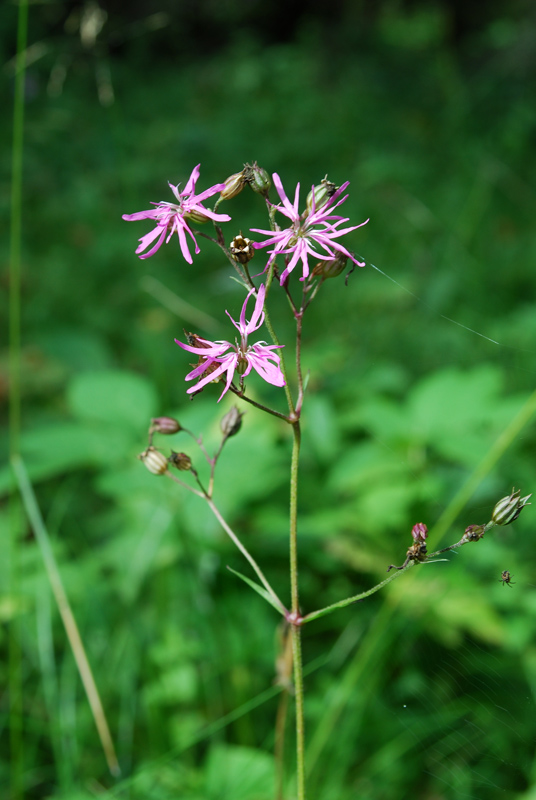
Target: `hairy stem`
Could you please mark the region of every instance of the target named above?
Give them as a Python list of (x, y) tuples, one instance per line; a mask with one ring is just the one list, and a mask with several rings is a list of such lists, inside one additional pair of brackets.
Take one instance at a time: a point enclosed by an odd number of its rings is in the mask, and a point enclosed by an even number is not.
[(415, 561), (409, 561), (408, 564), (401, 569), (389, 575), (389, 577), (370, 589), (357, 595), (345, 599), (332, 604), (326, 607), (310, 613), (306, 615), (302, 618), (302, 624), (307, 623), (326, 615), (336, 610), (360, 601), (370, 596), (407, 571), (414, 566)]
[(305, 800), (306, 795), (305, 786), (305, 761), (304, 720), (303, 699), (304, 693), (301, 637), (298, 577), (297, 528), (297, 510), (299, 458), (301, 439), (300, 421), (296, 421), (293, 425), (293, 444), (290, 479), (290, 571), (292, 607), (291, 620), (292, 632), (296, 721), (297, 791), (298, 800)]
[(274, 409), (268, 407), (248, 397), (244, 394), (235, 386), (231, 383), (230, 389), (236, 396), (252, 405), (257, 408), (281, 419), (287, 422), (289, 422), (288, 416)]

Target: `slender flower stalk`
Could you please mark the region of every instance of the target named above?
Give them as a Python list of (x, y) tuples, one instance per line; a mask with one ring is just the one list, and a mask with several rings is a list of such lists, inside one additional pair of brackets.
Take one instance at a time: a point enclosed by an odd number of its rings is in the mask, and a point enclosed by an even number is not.
[[(282, 203), (275, 208), (291, 221), (290, 227), (278, 231), (259, 229), (250, 229), (254, 232), (269, 236), (266, 241), (252, 245), (257, 249), (273, 245), (266, 268), (267, 270), (278, 254), (290, 255), (291, 258), (281, 276), (280, 281), (282, 285), (298, 263), (302, 261), (302, 276), (299, 280), (305, 280), (310, 274), (308, 256), (327, 261), (334, 259), (340, 252), (359, 266), (364, 266), (366, 262), (360, 262), (341, 244), (335, 240), (366, 224), (368, 220), (358, 225), (344, 228), (339, 227), (350, 219), (331, 213), (347, 199), (348, 195), (340, 197), (350, 182), (345, 182), (333, 194), (317, 207), (314, 188), (312, 192), (311, 207), (301, 214), (298, 209), (299, 202), (300, 184), (296, 187), (294, 203), (290, 202), (285, 192), (279, 176), (274, 172), (273, 181)], [(318, 252), (320, 246), (324, 252)]]
[(188, 247), (187, 234), (194, 243), (196, 255), (200, 252), (196, 239), (189, 225), (190, 220), (201, 224), (211, 219), (217, 222), (229, 221), (231, 217), (226, 214), (218, 214), (204, 207), (203, 202), (208, 198), (224, 189), (225, 184), (217, 184), (197, 195), (195, 193), (195, 186), (200, 174), (200, 165), (197, 165), (192, 172), (184, 190), (180, 191), (180, 184), (176, 186), (168, 183), (177, 201), (173, 203), (163, 201), (151, 204), (156, 208), (148, 210), (123, 215), (123, 219), (127, 221), (135, 221), (143, 219), (151, 219), (156, 221), (156, 227), (151, 231), (140, 238), (136, 253), (142, 260), (154, 255), (164, 242), (169, 242), (173, 233), (177, 233), (183, 257), (188, 263), (192, 264), (192, 257)]
[(302, 649), (301, 642), (301, 620), (299, 602), (297, 532), (297, 512), (299, 459), (301, 440), (301, 433), (299, 421), (293, 423), (293, 444), (290, 481), (290, 572), (292, 605), (289, 621), (292, 625), (293, 661), (293, 672), (295, 692), (297, 794), (298, 800), (305, 800), (306, 796), (305, 777), (305, 742), (304, 719), (304, 691)]

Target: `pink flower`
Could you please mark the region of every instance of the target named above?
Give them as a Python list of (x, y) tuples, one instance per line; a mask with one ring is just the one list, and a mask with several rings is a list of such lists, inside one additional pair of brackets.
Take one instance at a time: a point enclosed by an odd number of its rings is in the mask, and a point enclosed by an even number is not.
[(175, 339), (180, 347), (200, 357), (200, 363), (186, 376), (185, 380), (192, 380), (206, 374), (196, 384), (188, 389), (187, 393), (197, 392), (210, 382), (216, 380), (226, 372), (226, 385), (218, 401), (219, 402), (230, 387), (235, 371), (239, 373), (241, 382), (250, 373), (252, 368), (267, 382), (280, 387), (285, 385), (285, 380), (280, 367), (280, 357), (272, 351), (283, 345), (268, 345), (263, 341), (248, 346), (248, 336), (259, 328), (264, 320), (264, 310), (265, 286), (261, 285), (258, 291), (253, 314), (250, 321), (246, 321), (246, 306), (255, 289), (249, 292), (243, 305), (238, 323), (226, 312), (240, 334), (240, 341), (236, 340), (234, 345), (227, 341), (212, 342), (197, 336), (194, 340), (200, 343), (199, 347), (185, 344)]
[[(218, 222), (228, 221), (232, 218), (225, 214), (218, 214), (204, 207), (202, 202), (211, 196), (223, 190), (225, 183), (217, 184), (198, 195), (195, 194), (195, 185), (199, 177), (200, 165), (196, 165), (183, 191), (179, 191), (180, 184), (176, 186), (169, 184), (178, 204), (163, 201), (151, 204), (157, 207), (150, 210), (123, 215), (123, 220), (134, 221), (142, 219), (152, 219), (156, 221), (156, 226), (153, 230), (141, 237), (136, 253), (142, 259), (152, 256), (164, 242), (168, 243), (173, 233), (177, 233), (183, 257), (188, 263), (192, 264), (192, 257), (189, 250), (186, 235), (190, 236), (195, 245), (195, 253), (199, 254), (199, 248), (193, 233), (188, 224), (188, 218), (199, 221), (202, 217), (211, 219)], [(149, 252), (141, 253), (155, 241)]]
[[(257, 229), (250, 230), (269, 236), (268, 240), (252, 245), (257, 249), (275, 244), (274, 249), (269, 251), (270, 256), (266, 270), (278, 254), (293, 254), (280, 278), (281, 285), (293, 270), (298, 262), (302, 261), (302, 281), (309, 276), (308, 256), (323, 260), (335, 259), (337, 252), (343, 254), (359, 266), (365, 266), (364, 262), (359, 262), (344, 246), (333, 240), (365, 225), (368, 221), (355, 226), (339, 229), (340, 225), (350, 220), (330, 213), (347, 199), (348, 195), (339, 200), (340, 196), (349, 184), (347, 180), (317, 211), (313, 192), (311, 213), (305, 212), (300, 216), (298, 209), (300, 184), (297, 184), (295, 195), (294, 204), (291, 204), (285, 193), (278, 174), (273, 174), (274, 183), (283, 205), (276, 209), (291, 220), (291, 226), (281, 231), (272, 231)], [(316, 246), (322, 247), (326, 254), (317, 251)]]

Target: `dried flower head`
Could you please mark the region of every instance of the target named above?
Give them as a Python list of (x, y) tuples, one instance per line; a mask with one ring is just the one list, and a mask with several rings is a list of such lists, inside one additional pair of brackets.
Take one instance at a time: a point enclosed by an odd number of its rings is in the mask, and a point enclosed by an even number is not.
[(192, 463), (190, 458), (187, 454), (183, 453), (178, 453), (171, 450), (171, 454), (169, 458), (169, 463), (181, 471), (189, 471), (192, 467)]
[(241, 234), (239, 234), (233, 238), (230, 244), (229, 249), (234, 259), (241, 264), (246, 264), (254, 257), (255, 251), (251, 240)]

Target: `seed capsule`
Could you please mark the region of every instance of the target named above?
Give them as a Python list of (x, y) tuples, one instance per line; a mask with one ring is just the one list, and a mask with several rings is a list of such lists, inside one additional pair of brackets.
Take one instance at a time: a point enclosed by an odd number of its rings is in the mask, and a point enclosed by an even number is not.
[(152, 446), (150, 446), (142, 453), (137, 457), (143, 462), (146, 467), (152, 474), (161, 475), (168, 471), (168, 460), (162, 453)]
[(492, 513), (492, 522), (496, 525), (504, 526), (510, 524), (518, 518), (524, 506), (528, 504), (531, 494), (523, 498), (520, 497), (520, 490), (513, 490), (511, 494), (501, 499), (495, 506)]
[(220, 422), (220, 428), (225, 437), (230, 437), (236, 435), (240, 430), (244, 413), (239, 411), (237, 407), (233, 406), (225, 415)]
[(150, 433), (156, 432), (164, 434), (172, 434), (181, 430), (180, 423), (174, 418), (162, 416), (151, 420)]
[(225, 200), (231, 199), (239, 194), (243, 189), (246, 183), (246, 179), (244, 174), (245, 170), (244, 170), (239, 173), (236, 173), (230, 176), (225, 182), (225, 187), (221, 192), (221, 198)]
[(240, 235), (235, 236), (231, 242), (229, 248), (234, 259), (241, 264), (246, 264), (252, 259), (255, 254), (255, 252), (250, 239), (239, 234)]
[(338, 187), (332, 182), (328, 180), (326, 175), (319, 185), (315, 186), (308, 194), (306, 202), (306, 206), (308, 213), (311, 213), (313, 209), (313, 198), (315, 211), (317, 211), (325, 205), (335, 193)]
[(271, 181), (268, 172), (264, 169), (258, 166), (256, 162), (252, 165), (246, 164), (244, 168), (244, 172), (246, 179), (253, 191), (260, 194), (267, 195), (271, 187)]
[(179, 470), (182, 471), (189, 471), (192, 467), (192, 463), (190, 458), (187, 454), (183, 453), (178, 453), (171, 451), (169, 462)]

